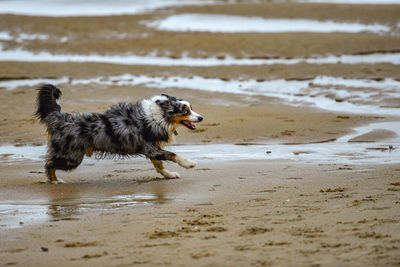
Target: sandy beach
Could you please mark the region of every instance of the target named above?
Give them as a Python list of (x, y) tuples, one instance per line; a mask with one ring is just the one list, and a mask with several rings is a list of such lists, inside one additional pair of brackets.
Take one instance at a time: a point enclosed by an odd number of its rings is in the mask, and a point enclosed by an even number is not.
[[(40, 168), (40, 164), (26, 165), (22, 168), (2, 167), (2, 173), (8, 173), (8, 177), (25, 177), (24, 183), (13, 180), (6, 186), (2, 185), (2, 198), (18, 197), (24, 200), (45, 199), (48, 204), (45, 221), (41, 224), (2, 231), (2, 264), (7, 265), (21, 265), (67, 266), (76, 265), (129, 266), (137, 264), (148, 266), (157, 265), (215, 265), (219, 266), (270, 265), (303, 265), (341, 266), (382, 265), (394, 266), (398, 264), (398, 214), (399, 166), (353, 166), (337, 164), (327, 164), (321, 165), (257, 161), (249, 162), (214, 164), (200, 164), (196, 170), (183, 172), (183, 178), (179, 180), (169, 180), (155, 179), (149, 164), (109, 164), (99, 163), (94, 166), (84, 166), (68, 176), (68, 183), (60, 186), (37, 184), (42, 175), (29, 172)], [(107, 205), (108, 197), (115, 195), (139, 195), (148, 193), (155, 195), (150, 204), (124, 208), (115, 198), (115, 206)], [(90, 204), (82, 205), (89, 198), (95, 198), (99, 207), (90, 213)]]
[[(206, 5), (177, 5), (127, 14), (84, 16), (6, 14), (0, 11), (0, 228), (0, 265), (5, 266), (267, 266), (400, 266), (400, 260), (400, 104), (399, 23), (400, 5), (352, 5), (262, 1), (237, 3), (210, 3)], [(178, 96), (191, 102), (193, 109), (205, 117), (196, 130), (178, 129), (175, 146), (169, 148), (197, 161), (197, 167), (188, 171), (172, 163), (165, 164), (169, 170), (179, 172), (183, 178), (170, 180), (162, 178), (144, 158), (95, 160), (87, 157), (78, 169), (67, 173), (59, 170), (58, 174), (67, 184), (47, 184), (43, 168), (46, 140), (45, 129), (34, 117), (36, 88), (44, 82), (55, 83), (63, 92), (61, 105), (64, 112), (99, 112), (120, 101), (133, 102), (162, 93)], [(266, 19), (303, 19), (387, 26), (387, 32), (327, 33), (309, 32), (237, 33), (203, 31), (170, 31), (156, 28), (166, 19), (179, 14), (200, 14), (255, 17)], [(112, 63), (119, 57), (126, 60), (120, 64)]]

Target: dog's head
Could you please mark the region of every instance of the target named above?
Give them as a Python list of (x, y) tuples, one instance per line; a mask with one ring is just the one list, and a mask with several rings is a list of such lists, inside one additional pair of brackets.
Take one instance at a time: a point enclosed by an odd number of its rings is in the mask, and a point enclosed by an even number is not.
[(200, 122), (204, 119), (201, 115), (193, 111), (190, 103), (182, 99), (167, 95), (163, 94), (160, 96), (156, 96), (152, 98), (155, 103), (160, 106), (168, 118), (170, 123), (176, 126), (181, 125), (185, 126), (191, 130), (196, 130), (194, 123)]

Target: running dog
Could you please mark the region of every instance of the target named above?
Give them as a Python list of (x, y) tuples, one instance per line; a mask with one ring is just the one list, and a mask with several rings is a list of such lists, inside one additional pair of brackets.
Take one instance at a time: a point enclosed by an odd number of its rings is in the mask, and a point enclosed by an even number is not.
[(157, 172), (169, 179), (180, 178), (179, 172), (170, 172), (164, 168), (162, 161), (172, 161), (187, 169), (195, 167), (195, 162), (163, 149), (167, 145), (173, 142), (178, 126), (184, 125), (191, 130), (196, 130), (194, 124), (203, 120), (202, 116), (193, 111), (190, 103), (181, 99), (164, 94), (140, 101), (134, 104), (130, 103), (120, 103), (112, 106), (104, 112), (94, 113), (63, 113), (58, 103), (62, 94), (58, 88), (50, 84), (38, 88), (36, 117), (47, 127), (48, 137), (48, 147), (45, 168), (49, 183), (63, 183), (62, 179), (57, 179), (56, 170), (70, 171), (78, 167), (81, 163), (85, 155), (89, 157), (95, 153), (96, 157), (119, 156), (126, 157), (138, 155), (143, 155), (151, 160)]

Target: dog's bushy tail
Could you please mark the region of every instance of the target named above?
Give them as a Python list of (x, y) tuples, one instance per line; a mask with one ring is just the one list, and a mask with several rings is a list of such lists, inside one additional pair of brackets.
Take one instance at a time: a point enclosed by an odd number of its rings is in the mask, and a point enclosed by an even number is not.
[(62, 93), (60, 89), (59, 89), (55, 86), (50, 84), (46, 84), (39, 88), (38, 89), (38, 94), (36, 99), (37, 103), (37, 109), (35, 113), (35, 116), (40, 119), (41, 123), (46, 123), (46, 117), (50, 114), (54, 112), (59, 112), (61, 111), (61, 107), (59, 106), (57, 102), (61, 97)]

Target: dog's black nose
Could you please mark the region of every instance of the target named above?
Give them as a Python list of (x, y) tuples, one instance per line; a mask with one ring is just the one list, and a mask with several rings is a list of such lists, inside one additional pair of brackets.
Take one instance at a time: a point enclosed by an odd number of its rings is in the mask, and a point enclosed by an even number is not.
[(198, 117), (198, 121), (201, 122), (203, 119), (203, 117)]

